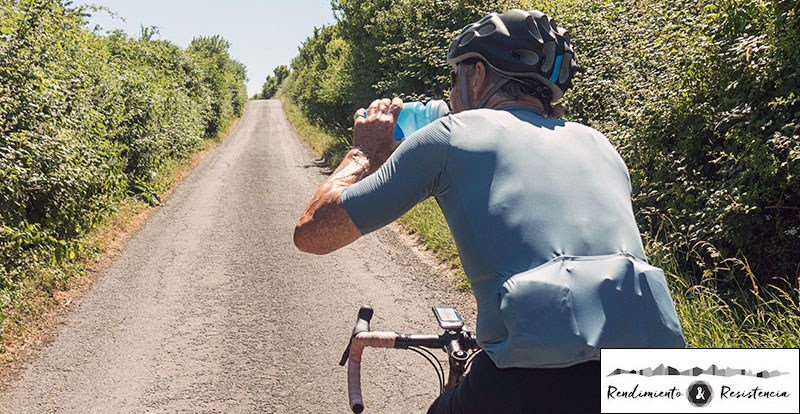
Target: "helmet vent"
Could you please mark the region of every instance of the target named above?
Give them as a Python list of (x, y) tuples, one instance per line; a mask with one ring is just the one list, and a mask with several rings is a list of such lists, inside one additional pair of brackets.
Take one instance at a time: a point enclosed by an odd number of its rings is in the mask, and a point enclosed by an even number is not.
[(532, 16), (529, 15), (526, 19), (526, 23), (529, 33), (540, 43), (544, 42), (543, 41), (541, 34), (537, 25)]
[(526, 49), (517, 49), (512, 52), (512, 56), (516, 59), (527, 65), (533, 66), (539, 63), (540, 59), (539, 55), (534, 51)]
[(548, 16), (543, 16), (539, 22), (538, 26), (540, 30), (543, 34), (543, 38), (547, 38), (545, 41), (549, 41), (557, 39), (557, 32), (553, 29), (555, 22), (547, 17)]
[(542, 17), (546, 15), (542, 12), (538, 10), (530, 10), (528, 13), (528, 14), (537, 19), (541, 18)]
[(560, 74), (558, 79), (558, 83), (563, 84), (569, 79), (570, 75), (570, 66), (574, 56), (570, 53), (565, 53), (561, 65)]
[(464, 34), (459, 41), (459, 46), (463, 46), (469, 43), (475, 36), (475, 31), (471, 31)]
[(458, 43), (458, 39), (457, 38), (452, 40), (448, 51), (448, 56), (452, 54), (456, 51)]
[(476, 30), (481, 36), (486, 36), (491, 34), (495, 32), (497, 28), (496, 28), (495, 24), (490, 22), (485, 24)]
[(495, 12), (493, 12), (488, 15), (483, 17), (482, 19), (477, 22), (478, 25), (482, 24), (490, 20), (499, 15)]
[(544, 59), (543, 65), (542, 63), (541, 70), (544, 72), (549, 73), (553, 66), (555, 62), (556, 57), (555, 50), (556, 45), (554, 41), (546, 43), (543, 47)]

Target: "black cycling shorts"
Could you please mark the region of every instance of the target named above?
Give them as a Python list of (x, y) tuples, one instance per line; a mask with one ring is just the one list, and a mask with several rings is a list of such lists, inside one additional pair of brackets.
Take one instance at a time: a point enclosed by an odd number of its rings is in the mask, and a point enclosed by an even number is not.
[(600, 413), (600, 361), (590, 361), (563, 368), (513, 368), (499, 369), (485, 352), (480, 352), (473, 361), (469, 373), (454, 387), (447, 390), (434, 401), (426, 414), (512, 414), (535, 413)]

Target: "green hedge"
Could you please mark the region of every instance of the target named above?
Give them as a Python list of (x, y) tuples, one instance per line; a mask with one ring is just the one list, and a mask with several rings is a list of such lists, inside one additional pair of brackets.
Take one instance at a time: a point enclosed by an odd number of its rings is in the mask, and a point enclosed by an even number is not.
[(274, 76), (268, 76), (263, 84), (261, 93), (256, 95), (257, 99), (271, 99), (278, 91), (279, 87), (288, 76), (290, 72), (288, 67), (285, 65), (280, 65), (274, 69)]
[(445, 55), (449, 42), (462, 27), (489, 12), (517, 7), (543, 10), (569, 30), (580, 68), (575, 84), (562, 101), (568, 110), (566, 118), (591, 125), (606, 134), (617, 147), (629, 166), (634, 187), (634, 207), (646, 241), (660, 256), (671, 255), (690, 273), (750, 284), (752, 274), (765, 283), (777, 277), (797, 287), (800, 228), (800, 144), (798, 133), (800, 70), (798, 1), (708, 0), (635, 1), (631, 0), (540, 1), (414, 0), (334, 0), (337, 24), (319, 29), (302, 45), (284, 89), (313, 121), (347, 138), (353, 111), (380, 96), (396, 95), (410, 99), (445, 98), (450, 90)]
[(228, 43), (219, 37), (196, 38), (185, 51), (167, 41), (151, 40), (154, 30), (144, 30), (140, 39), (129, 38), (120, 31), (104, 36), (88, 31), (86, 10), (58, 0), (0, 1), (0, 197), (0, 335), (5, 306), (14, 301), (18, 284), (40, 269), (54, 269), (77, 253), (80, 237), (110, 213), (116, 201), (130, 194), (157, 204), (157, 179), (170, 167), (196, 150), (204, 139), (215, 138), (242, 112), (245, 99), (245, 67), (228, 56)]
[(592, 2), (592, 7), (575, 6), (565, 11), (570, 31), (574, 34), (576, 50), (581, 50), (584, 71), (566, 101), (572, 118), (595, 126), (616, 142), (631, 171), (638, 220), (647, 238), (664, 252), (681, 252), (680, 261), (696, 274), (714, 274), (715, 268), (735, 268), (735, 272), (719, 272), (721, 278), (736, 275), (749, 286), (749, 272), (768, 283), (775, 276), (797, 285), (800, 233), (800, 180), (800, 142), (798, 135), (798, 88), (800, 81), (798, 2), (734, 1), (671, 1), (642, 5), (636, 2)]

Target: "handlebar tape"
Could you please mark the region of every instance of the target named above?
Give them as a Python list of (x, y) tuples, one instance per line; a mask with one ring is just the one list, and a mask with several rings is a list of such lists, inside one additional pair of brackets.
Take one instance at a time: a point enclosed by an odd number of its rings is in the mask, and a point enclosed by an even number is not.
[(397, 335), (395, 332), (360, 332), (351, 339), (351, 345), (349, 351), (348, 376), (348, 392), (350, 401), (350, 405), (353, 413), (362, 413), (364, 406), (361, 392), (360, 371), (360, 366), (363, 349), (367, 346), (385, 348), (394, 348)]
[(340, 366), (344, 366), (349, 356), (349, 352), (352, 345), (352, 340), (358, 333), (365, 332), (369, 332), (370, 328), (370, 322), (374, 312), (371, 306), (367, 305), (362, 305), (357, 316), (357, 321), (351, 334), (350, 342), (344, 352), (339, 363)]

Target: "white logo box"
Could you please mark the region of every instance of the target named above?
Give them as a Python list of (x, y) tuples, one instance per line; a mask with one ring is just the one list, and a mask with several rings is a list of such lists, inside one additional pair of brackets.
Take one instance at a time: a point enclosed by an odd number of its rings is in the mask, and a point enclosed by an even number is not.
[[(602, 349), (601, 354), (601, 412), (606, 413), (684, 413), (707, 412), (744, 413), (800, 413), (800, 350), (796, 349)], [(700, 392), (701, 400), (696, 407), (688, 398), (689, 385), (701, 380), (711, 387), (710, 399), (702, 401), (707, 396)]]

